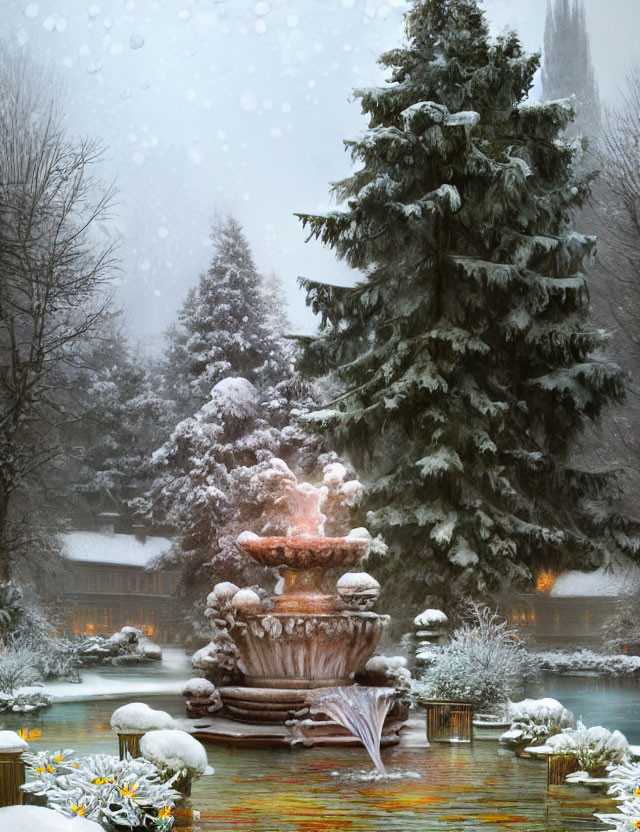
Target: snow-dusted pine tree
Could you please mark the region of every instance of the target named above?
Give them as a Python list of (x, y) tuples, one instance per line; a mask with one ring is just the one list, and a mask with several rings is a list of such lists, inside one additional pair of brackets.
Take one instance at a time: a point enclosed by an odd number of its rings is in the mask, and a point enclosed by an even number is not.
[(543, 83), (543, 95), (547, 101), (575, 95), (576, 118), (568, 127), (568, 133), (583, 133), (589, 136), (596, 136), (601, 131), (601, 112), (599, 96), (593, 68), (583, 0), (550, 0), (547, 6), (544, 40)]
[[(229, 377), (215, 384), (209, 401), (192, 416), (179, 423), (166, 443), (154, 453), (153, 462), (157, 477), (147, 499), (146, 514), (156, 522), (170, 522), (176, 530), (173, 558), (182, 571), (183, 587), (188, 595), (203, 597), (217, 581), (230, 580), (241, 585), (268, 576), (237, 549), (235, 541), (240, 532), (248, 530), (263, 534), (282, 534), (286, 523), (282, 509), (276, 502), (280, 495), (262, 475), (269, 470), (273, 456), (285, 460), (297, 474), (314, 479), (322, 478), (322, 467), (337, 460), (335, 454), (323, 452), (322, 439), (309, 433), (296, 423), (295, 414), (307, 412), (314, 404), (309, 385), (295, 377), (262, 392), (248, 380), (240, 377)], [(347, 490), (340, 502), (349, 506), (358, 502), (362, 494), (353, 495)], [(332, 511), (333, 517), (340, 521), (340, 511)], [(329, 533), (337, 530), (329, 526)]]
[(531, 103), (526, 100), (539, 57), (525, 55), (515, 33), (492, 40), (477, 0), (417, 0), (406, 17), (407, 44), (383, 55), (380, 63), (392, 71), (389, 84), (356, 92), (369, 119), (368, 131), (347, 145), (359, 169), (334, 187), (342, 207), (321, 215), (300, 215), (307, 229), (365, 277), (350, 289), (303, 280), (310, 304), (322, 317), (320, 337), (306, 343), (305, 367), (335, 368), (346, 388), (339, 398), (308, 421), (330, 431), (338, 445), (358, 454), (360, 478), (368, 483), (368, 528), (383, 533), (393, 558), (386, 563), (405, 599), (495, 591), (507, 584), (528, 585), (540, 566), (595, 566), (617, 549), (637, 553), (629, 520), (612, 514), (606, 501), (611, 471), (580, 470), (568, 463), (567, 451), (586, 420), (597, 418), (606, 404), (623, 397), (623, 372), (599, 353), (605, 334), (587, 325), (588, 293), (584, 270), (596, 241), (568, 229), (568, 213), (585, 200), (590, 186), (572, 168), (574, 150), (559, 137), (573, 116), (566, 103)]
[(236, 373), (261, 386), (275, 383), (289, 363), (290, 357), (281, 333), (271, 327), (273, 312), (271, 294), (257, 270), (246, 238), (238, 222), (232, 216), (214, 226), (212, 234), (213, 254), (208, 270), (201, 275), (197, 286), (190, 291), (179, 314), (178, 322), (169, 330), (164, 369), (168, 397), (176, 401), (179, 415), (184, 418), (205, 404), (214, 385), (223, 378)]
[(147, 491), (152, 481), (151, 455), (171, 430), (171, 424), (166, 421), (172, 415), (172, 403), (164, 401), (156, 391), (159, 385), (151, 361), (129, 344), (115, 317), (110, 316), (87, 345), (83, 367), (76, 380), (78, 406), (84, 414), (70, 438), (74, 442), (79, 463), (73, 476), (76, 495), (74, 509), (77, 520), (95, 520), (98, 513), (107, 511), (120, 513), (125, 521), (132, 516), (131, 505)]

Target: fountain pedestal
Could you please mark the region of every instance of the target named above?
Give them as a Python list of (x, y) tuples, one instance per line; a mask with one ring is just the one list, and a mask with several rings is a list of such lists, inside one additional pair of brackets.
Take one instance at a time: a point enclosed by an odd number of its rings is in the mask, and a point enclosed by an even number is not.
[[(327, 569), (357, 566), (369, 551), (370, 537), (366, 533), (337, 538), (325, 537), (322, 532), (323, 517), (319, 511), (320, 491), (307, 484), (299, 484), (289, 471), (292, 534), (282, 537), (262, 537), (246, 532), (238, 537), (238, 547), (258, 563), (277, 569), (284, 584), (282, 593), (262, 602), (253, 591), (240, 590), (230, 601), (229, 633), (238, 650), (245, 685), (222, 687), (219, 691), (224, 707), (223, 717), (249, 725), (280, 726), (288, 732), (290, 743), (314, 744), (318, 741), (353, 744), (353, 737), (336, 723), (320, 714), (313, 717), (307, 699), (311, 691), (354, 685), (355, 674), (373, 654), (389, 617), (367, 611), (374, 598), (354, 599), (353, 605), (325, 591), (323, 585)], [(400, 715), (391, 708), (386, 742), (397, 740)], [(372, 585), (379, 586), (369, 577), (368, 594)]]

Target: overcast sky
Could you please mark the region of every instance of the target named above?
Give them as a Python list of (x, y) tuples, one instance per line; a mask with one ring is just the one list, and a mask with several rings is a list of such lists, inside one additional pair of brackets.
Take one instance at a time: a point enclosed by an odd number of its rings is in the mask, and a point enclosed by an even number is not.
[[(116, 294), (134, 338), (154, 346), (209, 259), (208, 232), (215, 213), (233, 212), (244, 226), (260, 270), (278, 272), (286, 288), (294, 331), (310, 332), (315, 324), (295, 283), (298, 274), (335, 283), (351, 279), (347, 269), (317, 243), (304, 244), (305, 236), (293, 213), (328, 206), (330, 183), (349, 173), (349, 162), (341, 141), (362, 131), (365, 123), (350, 93), (355, 86), (380, 83), (384, 78), (375, 62), (378, 54), (400, 42), (405, 0), (88, 0), (0, 0), (0, 36), (18, 43), (60, 71), (65, 85), (68, 128), (74, 133), (102, 138), (107, 148), (106, 175), (118, 179), (119, 199), (113, 229), (122, 235), (122, 269)], [(639, 59), (640, 0), (585, 0), (595, 69), (603, 99), (614, 101), (631, 61)], [(486, 0), (485, 5), (494, 32), (509, 26), (518, 30), (528, 50), (541, 49), (545, 9), (544, 0)]]

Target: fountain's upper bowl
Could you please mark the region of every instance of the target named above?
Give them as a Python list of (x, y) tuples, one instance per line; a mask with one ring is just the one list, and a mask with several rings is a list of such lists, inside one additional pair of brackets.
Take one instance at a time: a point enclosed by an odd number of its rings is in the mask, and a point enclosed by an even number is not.
[(321, 536), (260, 537), (249, 533), (243, 533), (237, 539), (238, 546), (260, 564), (272, 567), (281, 566), (298, 569), (348, 567), (357, 564), (368, 553), (371, 541), (365, 537), (351, 537), (329, 538)]

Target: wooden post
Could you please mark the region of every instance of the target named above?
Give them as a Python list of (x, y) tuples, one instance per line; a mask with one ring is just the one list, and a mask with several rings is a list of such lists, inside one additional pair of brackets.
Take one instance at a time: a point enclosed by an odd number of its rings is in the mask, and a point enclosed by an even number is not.
[(0, 752), (0, 807), (22, 804), (23, 800), (23, 792), (20, 787), (25, 783), (25, 765), (22, 759), (22, 750), (11, 752)]
[(118, 733), (119, 745), (119, 755), (121, 760), (125, 759), (125, 754), (128, 752), (132, 758), (136, 758), (140, 757), (139, 742), (144, 733)]
[(466, 702), (445, 701), (437, 700), (423, 700), (422, 704), (426, 706), (427, 737), (430, 742), (468, 743), (472, 741), (473, 729), (472, 723), (473, 719), (473, 704)]
[(547, 786), (564, 785), (566, 776), (569, 774), (579, 770), (579, 765), (576, 757), (565, 755), (549, 755), (547, 758)]

